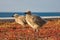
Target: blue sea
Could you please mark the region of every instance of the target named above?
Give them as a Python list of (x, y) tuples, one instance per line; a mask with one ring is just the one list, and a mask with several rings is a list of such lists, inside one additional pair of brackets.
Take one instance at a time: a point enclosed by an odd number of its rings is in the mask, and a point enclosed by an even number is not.
[[(33, 15), (44, 16), (60, 16), (60, 12), (32, 12)], [(16, 13), (20, 15), (26, 15), (24, 13), (26, 12), (0, 12), (0, 17), (11, 17), (15, 14), (13, 13)]]

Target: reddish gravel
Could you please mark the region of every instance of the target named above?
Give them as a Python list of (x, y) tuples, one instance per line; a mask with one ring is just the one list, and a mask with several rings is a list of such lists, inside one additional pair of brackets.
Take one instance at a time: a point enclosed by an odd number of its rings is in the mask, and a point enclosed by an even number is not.
[[(27, 26), (23, 28), (22, 26), (14, 22), (12, 23), (7, 22), (9, 23), (5, 23), (2, 25), (1, 23), (0, 28), (0, 40), (60, 40), (60, 20), (56, 20), (58, 21), (49, 21), (44, 25), (40, 28), (38, 29), (39, 31), (38, 32), (32, 31), (34, 30), (30, 27), (28, 26), (30, 25), (25, 25)], [(8, 26), (7, 27), (7, 25), (8, 25)]]

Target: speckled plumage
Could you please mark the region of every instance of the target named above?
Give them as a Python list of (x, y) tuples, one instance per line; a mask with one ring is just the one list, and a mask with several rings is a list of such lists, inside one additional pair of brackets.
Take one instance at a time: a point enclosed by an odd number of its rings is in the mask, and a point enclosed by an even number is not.
[(26, 23), (25, 16), (21, 15), (17, 15), (15, 14), (14, 18), (16, 23), (21, 24), (23, 26), (25, 26)]
[(27, 12), (26, 15), (26, 21), (28, 25), (29, 25), (34, 29), (36, 29), (43, 26), (43, 24), (47, 23), (44, 21), (46, 20), (44, 20), (38, 16), (30, 14), (30, 12)]

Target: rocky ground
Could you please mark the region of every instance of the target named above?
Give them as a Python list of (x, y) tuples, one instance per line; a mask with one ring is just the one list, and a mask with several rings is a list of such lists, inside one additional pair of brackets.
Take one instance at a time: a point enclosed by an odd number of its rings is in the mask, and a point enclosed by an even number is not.
[(40, 28), (38, 30), (40, 31), (37, 32), (33, 31), (33, 29), (28, 25), (25, 26), (27, 27), (22, 27), (22, 26), (14, 22), (0, 22), (0, 40), (60, 40), (60, 18), (59, 20), (55, 20), (49, 21)]

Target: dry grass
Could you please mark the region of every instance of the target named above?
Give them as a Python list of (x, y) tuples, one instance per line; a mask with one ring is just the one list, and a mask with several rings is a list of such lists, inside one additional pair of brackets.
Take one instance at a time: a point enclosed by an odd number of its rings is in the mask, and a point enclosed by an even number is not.
[(14, 22), (10, 22), (0, 23), (0, 40), (60, 40), (60, 20), (55, 20), (53, 21), (49, 21), (40, 28), (38, 30), (40, 31), (37, 32), (33, 31), (33, 30), (29, 25), (25, 25), (27, 26), (23, 28), (22, 26)]

